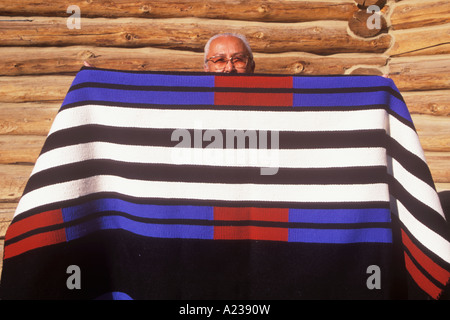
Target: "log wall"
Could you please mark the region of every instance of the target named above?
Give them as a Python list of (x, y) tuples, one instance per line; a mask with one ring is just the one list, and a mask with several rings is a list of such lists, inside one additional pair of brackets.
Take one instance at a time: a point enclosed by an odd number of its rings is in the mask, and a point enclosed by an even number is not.
[[(255, 53), (256, 72), (267, 73), (321, 75), (326, 74), (366, 74), (387, 75), (393, 79), (404, 96), (413, 118), (438, 190), (450, 190), (450, 2), (446, 0), (275, 0), (180, 0), (158, 1), (120, 0), (91, 0), (73, 1), (81, 10), (80, 29), (69, 29), (67, 8), (71, 3), (60, 0), (42, 2), (33, 0), (12, 1), (0, 0), (0, 256), (2, 256), (4, 236), (24, 187), (56, 113), (76, 73), (85, 60), (97, 67), (130, 70), (202, 71), (203, 46), (209, 37), (220, 32), (236, 31), (246, 35)], [(367, 28), (367, 20), (375, 14), (366, 10), (371, 4), (380, 7), (380, 28)]]

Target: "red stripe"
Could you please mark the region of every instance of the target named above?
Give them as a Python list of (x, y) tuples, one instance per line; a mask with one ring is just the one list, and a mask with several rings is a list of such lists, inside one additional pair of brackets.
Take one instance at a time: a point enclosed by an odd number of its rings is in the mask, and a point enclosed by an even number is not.
[[(287, 222), (289, 218), (289, 209), (281, 208), (264, 208), (242, 207), (231, 208), (229, 207), (214, 207), (214, 220), (231, 221), (264, 221)], [(253, 226), (221, 226), (214, 228), (214, 239), (241, 240), (260, 240), (283, 241), (288, 241), (288, 229), (284, 228), (261, 227)]]
[(289, 209), (281, 208), (264, 208), (242, 207), (238, 207), (234, 208), (230, 207), (214, 207), (214, 220), (222, 220), (229, 221), (233, 220), (237, 221), (242, 220), (265, 221), (269, 221), (288, 222), (289, 216)]
[(63, 223), (62, 213), (61, 209), (54, 210), (48, 211), (33, 215), (22, 220), (17, 221), (12, 223), (9, 227), (6, 234), (5, 240), (8, 240), (32, 230), (57, 224)]
[(402, 229), (402, 238), (403, 242), (410, 252), (414, 258), (427, 272), (442, 284), (446, 285), (449, 280), (450, 276), (450, 272), (441, 267), (437, 264), (419, 249), (411, 240)]
[(247, 106), (274, 106), (287, 107), (292, 106), (293, 102), (293, 94), (289, 93), (260, 93), (238, 92), (216, 92), (214, 101), (215, 105)]
[(405, 252), (405, 262), (406, 268), (414, 280), (422, 290), (423, 290), (431, 297), (435, 299), (439, 299), (438, 298), (441, 293), (441, 289), (440, 289), (435, 285), (427, 278), (426, 278), (414, 264), (407, 254)]
[(215, 76), (215, 87), (231, 87), (254, 88), (292, 88), (293, 84), (293, 77), (282, 77), (260, 76)]
[(65, 229), (63, 228), (57, 230), (36, 234), (19, 241), (6, 246), (4, 252), (4, 260), (21, 254), (34, 249), (63, 242), (65, 242), (66, 238)]
[(214, 228), (214, 239), (221, 240), (258, 240), (281, 241), (288, 241), (288, 228), (271, 228), (267, 227), (247, 226), (221, 226)]

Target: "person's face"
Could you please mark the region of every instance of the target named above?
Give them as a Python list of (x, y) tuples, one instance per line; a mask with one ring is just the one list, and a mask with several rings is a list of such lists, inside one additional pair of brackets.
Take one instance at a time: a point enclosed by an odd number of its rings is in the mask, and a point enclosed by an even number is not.
[[(212, 41), (210, 45), (209, 50), (207, 53), (207, 60), (213, 58), (205, 63), (204, 71), (209, 72), (240, 73), (252, 73), (254, 70), (254, 62), (249, 57), (249, 53), (244, 44), (239, 38), (228, 36), (222, 36)], [(246, 66), (243, 66), (241, 59), (247, 59)]]

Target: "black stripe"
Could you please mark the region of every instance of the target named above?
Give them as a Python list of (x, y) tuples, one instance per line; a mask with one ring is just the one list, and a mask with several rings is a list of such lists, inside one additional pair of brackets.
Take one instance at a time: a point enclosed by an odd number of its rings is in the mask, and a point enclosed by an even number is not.
[(78, 224), (103, 216), (122, 216), (134, 221), (151, 224), (165, 224), (170, 225), (174, 224), (211, 226), (215, 226), (219, 227), (224, 226), (231, 226), (235, 227), (242, 226), (251, 226), (272, 228), (299, 229), (297, 228), (306, 229), (353, 229), (376, 228), (391, 228), (391, 222), (376, 222), (354, 223), (311, 223), (289, 222), (270, 221), (250, 220), (210, 220), (188, 219), (166, 219), (144, 218), (135, 216), (121, 212), (113, 212), (103, 212), (94, 214), (84, 218), (73, 221), (73, 225)]
[(353, 223), (311, 223), (291, 222), (252, 220), (218, 220), (196, 219), (169, 219), (151, 218), (135, 216), (124, 212), (116, 211), (104, 211), (102, 212), (93, 212), (81, 218), (64, 223), (64, 227), (70, 227), (96, 219), (100, 217), (115, 216), (121, 216), (133, 221), (150, 224), (179, 225), (190, 225), (211, 226), (215, 226), (219, 227), (224, 226), (250, 226), (274, 228), (287, 228), (324, 229), (353, 229), (376, 228), (391, 228), (391, 222), (375, 222)]
[(168, 104), (135, 103), (118, 102), (114, 101), (100, 100), (85, 100), (64, 104), (61, 106), (60, 111), (76, 107), (91, 105), (98, 105), (110, 107), (118, 107), (138, 109), (149, 109), (172, 110), (221, 110), (244, 111), (254, 111), (269, 112), (273, 111), (278, 112), (282, 111), (286, 112), (318, 111), (350, 111), (373, 110), (382, 110), (389, 111), (388, 105), (382, 104), (359, 105), (339, 106), (305, 106), (299, 107), (287, 106), (264, 106), (220, 105), (190, 105)]
[(354, 184), (387, 183), (387, 172), (385, 166), (369, 167), (329, 168), (279, 168), (274, 175), (262, 175), (259, 167), (227, 167), (165, 164), (131, 163), (100, 159), (93, 159), (59, 166), (38, 172), (31, 176), (24, 190), (24, 194), (45, 186), (101, 175), (112, 175), (130, 179), (150, 181), (185, 182), (212, 183), (239, 184), (332, 184)]
[[(174, 147), (178, 145), (181, 140), (172, 141), (172, 135), (176, 129), (137, 128), (127, 127), (115, 127), (92, 124), (74, 127), (57, 131), (48, 136), (41, 151), (41, 154), (57, 148), (84, 143), (100, 141), (126, 145), (143, 146)], [(279, 149), (331, 148), (383, 147), (386, 145), (386, 135), (384, 129), (377, 129), (375, 130), (331, 131), (298, 132), (284, 131), (279, 132)], [(270, 144), (272, 132), (268, 131), (267, 135), (262, 132), (255, 132), (259, 148), (259, 133), (267, 137), (267, 148), (271, 148)], [(222, 134), (222, 148), (226, 149), (226, 130), (219, 130)], [(189, 129), (192, 148), (197, 146), (194, 142), (194, 130)], [(212, 142), (202, 140), (202, 148), (208, 147)], [(247, 137), (245, 148), (250, 148), (249, 141)], [(234, 144), (236, 149), (239, 147), (236, 140)], [(213, 146), (217, 144), (215, 141)]]

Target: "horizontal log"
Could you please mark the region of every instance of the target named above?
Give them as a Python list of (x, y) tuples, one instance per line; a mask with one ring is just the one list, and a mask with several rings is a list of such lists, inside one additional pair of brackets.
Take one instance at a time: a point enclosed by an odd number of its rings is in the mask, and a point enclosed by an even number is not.
[(358, 5), (360, 7), (366, 8), (372, 5), (375, 5), (381, 8), (385, 6), (387, 0), (355, 0), (355, 1)]
[(389, 60), (389, 76), (396, 84), (398, 88), (402, 91), (423, 90), (450, 89), (450, 54), (445, 54), (441, 55), (434, 55), (405, 57), (395, 57)]
[(21, 77), (8, 76), (0, 77), (0, 102), (62, 102), (74, 78), (73, 76), (60, 76), (55, 75), (51, 76), (19, 76)]
[(66, 24), (66, 18), (30, 17), (23, 21), (18, 17), (2, 17), (0, 24), (0, 30), (1, 46), (58, 46), (81, 45), (131, 47), (154, 47), (170, 49), (187, 50), (201, 52), (208, 39), (215, 34), (225, 32), (236, 32), (243, 33), (248, 39), (252, 48), (256, 52), (273, 53), (297, 51), (321, 54), (350, 53), (358, 52), (363, 53), (383, 53), (390, 47), (392, 38), (390, 34), (383, 34), (377, 37), (369, 39), (361, 39), (353, 37), (347, 32), (348, 23), (344, 21), (327, 21), (292, 23), (275, 23), (231, 21), (223, 20), (188, 18), (165, 19), (123, 18), (112, 19), (98, 18), (82, 18), (81, 29), (69, 29)]
[(450, 183), (435, 183), (436, 190), (439, 192), (448, 191), (450, 191)]
[(27, 103), (0, 103), (0, 135), (47, 135), (53, 121), (62, 103), (41, 103), (37, 102), (35, 103), (29, 102)]
[(385, 52), (392, 57), (395, 56), (410, 56), (425, 55), (446, 54), (450, 53), (450, 44), (449, 40), (450, 36), (450, 23), (436, 26), (391, 31), (390, 33), (395, 39), (391, 48)]
[(25, 163), (34, 164), (36, 160), (39, 155), (46, 138), (46, 136), (12, 135), (13, 136), (5, 135), (0, 135), (0, 164), (10, 164)]
[(255, 72), (264, 73), (292, 74), (303, 75), (331, 75), (358, 74), (364, 74), (364, 72), (350, 72), (360, 66), (370, 67), (374, 69), (382, 69), (387, 63), (388, 57), (381, 54), (370, 54), (346, 53), (323, 56), (306, 53), (293, 53), (271, 54), (255, 54), (255, 59), (256, 67)]
[(0, 164), (0, 175), (3, 179), (0, 179), (0, 202), (18, 202), (22, 195), (23, 191), (32, 171), (33, 167), (32, 165), (18, 165)]
[(426, 152), (425, 155), (426, 159), (432, 175), (433, 179), (435, 183), (446, 183), (450, 182), (450, 168), (448, 165), (450, 162), (450, 153), (446, 152)]
[(0, 63), (0, 75), (15, 75), (64, 74), (70, 73), (74, 74), (79, 71), (83, 65), (83, 61), (87, 61), (91, 64), (97, 67), (114, 69), (144, 71), (193, 71), (198, 72), (203, 71), (203, 53), (186, 51), (151, 48), (129, 48), (107, 47), (78, 46), (60, 47), (55, 47), (0, 47), (0, 52), (2, 56)]
[(421, 115), (413, 114), (412, 118), (421, 142), (422, 146), (425, 151), (443, 151), (450, 152), (450, 117), (441, 117), (426, 115)]
[(414, 28), (444, 24), (450, 21), (450, 2), (447, 0), (412, 0), (408, 1), (401, 1), (394, 5), (391, 11), (390, 20), (392, 29), (396, 30)]
[[(93, 1), (73, 2), (79, 6), (82, 17), (106, 17), (113, 18), (130, 17), (153, 18), (174, 18), (189, 17), (254, 21), (283, 22), (292, 22), (322, 20), (348, 20), (356, 8), (354, 0), (329, 0), (325, 1), (319, 0), (306, 1), (300, 0), (281, 1), (235, 0), (176, 0), (154, 1), (121, 1), (97, 0)], [(22, 0), (18, 2), (0, 2), (0, 15), (11, 16), (28, 16), (32, 15), (68, 17), (67, 9), (70, 4), (64, 0), (58, 0), (39, 2), (32, 0)]]
[[(6, 232), (7, 229), (13, 218), (17, 205), (17, 203), (0, 203), (0, 239), (4, 239)], [(1, 259), (4, 256), (0, 255)], [(1, 242), (0, 245), (1, 247)]]
[[(94, 66), (101, 68), (144, 71), (186, 71), (203, 72), (203, 53), (155, 48), (131, 48), (76, 46), (68, 47), (6, 47), (0, 48), (1, 57), (0, 64), (0, 75), (11, 75), (74, 74), (81, 68), (83, 61), (87, 61)], [(256, 68), (254, 72), (266, 73), (322, 75), (331, 74), (345, 74), (347, 70), (360, 65), (378, 68), (386, 65), (388, 57), (380, 54), (369, 54), (347, 53), (324, 56), (314, 54), (297, 52), (272, 54), (255, 53)]]
[(411, 114), (424, 114), (440, 116), (450, 116), (450, 90), (436, 90), (434, 91), (423, 91), (407, 92), (403, 92), (402, 95), (409, 110)]

